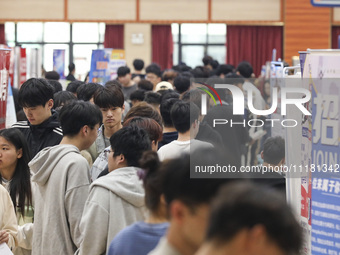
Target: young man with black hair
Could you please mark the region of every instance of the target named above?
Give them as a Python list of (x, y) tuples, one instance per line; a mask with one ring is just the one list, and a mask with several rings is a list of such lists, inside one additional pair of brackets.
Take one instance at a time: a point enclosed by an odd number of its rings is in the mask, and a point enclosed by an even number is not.
[(145, 219), (145, 212), (144, 191), (142, 183), (137, 174), (140, 160), (143, 152), (151, 149), (151, 142), (145, 130), (135, 126), (129, 126), (123, 128), (118, 131), (110, 138), (111, 148), (108, 157), (108, 166), (109, 174), (100, 178), (93, 182), (90, 188), (90, 193), (86, 203), (80, 226), (83, 237), (81, 245), (76, 254), (90, 254), (94, 255), (105, 254), (109, 247), (112, 240), (118, 232), (127, 226), (135, 222)]
[(45, 79), (50, 80), (54, 80), (58, 81), (60, 78), (60, 76), (58, 72), (54, 71), (48, 71), (50, 72), (46, 72), (45, 75)]
[(212, 148), (213, 146), (209, 143), (197, 140), (195, 138), (199, 130), (199, 109), (193, 102), (189, 102), (177, 101), (172, 107), (170, 113), (171, 118), (174, 126), (178, 132), (178, 139), (161, 147), (158, 151), (159, 159), (162, 161), (166, 159), (171, 159), (179, 156), (184, 153), (189, 153), (199, 148)]
[(75, 72), (75, 65), (74, 63), (70, 63), (68, 66), (69, 73), (66, 77), (66, 80), (70, 82), (74, 81), (76, 80), (74, 76)]
[(142, 74), (142, 71), (144, 67), (144, 61), (141, 59), (135, 59), (133, 62), (133, 64), (135, 72), (133, 73), (132, 74), (132, 79), (135, 84), (138, 84), (141, 80), (145, 79), (145, 74)]
[[(94, 102), (100, 109), (102, 113), (103, 117), (103, 123), (99, 129), (98, 136), (95, 142), (88, 150), (90, 153), (94, 162), (101, 152), (103, 152), (106, 147), (110, 146), (110, 142), (109, 140), (112, 135), (120, 129), (122, 128), (122, 114), (124, 110), (124, 97), (122, 92), (119, 88), (114, 91), (104, 87), (100, 87), (94, 95)], [(92, 171), (96, 169), (91, 169)]]
[(253, 69), (250, 63), (246, 61), (242, 61), (244, 62), (240, 62), (236, 69), (237, 74), (242, 76), (245, 80), (244, 84), (243, 85), (243, 90), (252, 90), (253, 94), (253, 104), (256, 110), (263, 110), (265, 107), (265, 103), (261, 93), (259, 89), (254, 85), (250, 82), (250, 79), (254, 77)]
[[(224, 146), (222, 138), (220, 134), (216, 131), (205, 121), (204, 122), (204, 117), (200, 113), (199, 118), (199, 130), (197, 134), (196, 139), (202, 141), (210, 143), (216, 148), (224, 149)], [(183, 94), (182, 99), (183, 101), (188, 102), (192, 102), (200, 109), (202, 109), (202, 96), (205, 92), (201, 90), (197, 89), (191, 89)], [(207, 108), (207, 112), (209, 109), (209, 102), (207, 102), (206, 106)]]
[(151, 105), (155, 110), (159, 111), (159, 109), (161, 101), (161, 94), (156, 92), (150, 91), (149, 91), (145, 93), (144, 101)]
[(153, 85), (154, 87), (153, 82), (152, 84), (149, 80), (143, 79), (145, 80), (141, 80), (138, 84), (137, 87), (138, 85), (138, 89), (142, 89), (146, 91), (153, 91)]
[(205, 242), (195, 255), (220, 255), (224, 254), (233, 255), (281, 255), (300, 254), (303, 240), (301, 228), (291, 210), (287, 205), (284, 199), (278, 194), (263, 187), (257, 186), (246, 182), (230, 184), (222, 188), (212, 204), (212, 209)]
[(162, 74), (161, 69), (158, 64), (153, 63), (146, 67), (146, 75), (145, 79), (149, 81), (153, 84), (153, 90), (155, 90), (157, 84), (163, 80), (161, 78)]
[(102, 87), (103, 86), (97, 83), (88, 83), (86, 84), (84, 83), (77, 88), (77, 96), (78, 100), (88, 101), (92, 103), (94, 103), (94, 98), (93, 100), (94, 95), (97, 90), (97, 89)]
[(78, 87), (84, 84), (85, 84), (85, 83), (81, 81), (76, 80), (71, 82), (67, 85), (66, 90), (67, 91), (68, 91), (72, 93), (77, 97), (77, 91)]
[(145, 93), (146, 91), (141, 89), (137, 89), (137, 90), (132, 93), (131, 92), (130, 98), (130, 102), (131, 100), (132, 107), (141, 102), (144, 101)]
[(284, 171), (283, 167), (285, 163), (285, 140), (279, 136), (274, 137), (270, 137), (266, 139), (263, 146), (263, 150), (261, 153), (261, 157), (264, 162), (258, 168), (258, 173), (249, 174), (249, 177), (253, 178), (254, 182), (255, 182), (267, 187), (273, 188), (281, 192), (284, 197), (286, 194), (286, 180)]
[(23, 110), (27, 118), (27, 121), (19, 121), (11, 127), (18, 128), (23, 133), (28, 143), (32, 157), (33, 157), (41, 150), (46, 147), (57, 145), (62, 140), (63, 134), (58, 118), (57, 112), (53, 110), (53, 99), (54, 89), (45, 79), (32, 78), (23, 83), (19, 91), (18, 99), (19, 105), (23, 107)]
[(181, 94), (182, 95), (187, 91), (189, 90), (191, 83), (189, 78), (179, 75), (174, 80), (174, 86), (177, 92)]
[(130, 68), (126, 66), (122, 66), (118, 68), (117, 73), (118, 77), (117, 79), (122, 85), (122, 91), (124, 95), (125, 100), (129, 100), (131, 93), (137, 90), (137, 84), (134, 83), (131, 78)]
[(191, 178), (191, 169), (192, 165), (208, 167), (217, 163), (225, 165), (228, 165), (228, 162), (220, 157), (217, 150), (210, 148), (195, 150), (191, 155), (185, 154), (180, 157), (163, 162), (160, 169), (163, 173), (162, 184), (164, 197), (166, 201), (170, 224), (166, 236), (161, 239), (157, 246), (149, 255), (191, 255), (195, 253), (203, 242), (208, 222), (211, 201), (221, 186), (233, 179), (227, 178), (214, 179), (200, 178)]
[(33, 243), (32, 254), (40, 255), (51, 254), (73, 254), (80, 245), (81, 241), (81, 234), (79, 230), (79, 226), (81, 217), (88, 194), (90, 182), (89, 171), (89, 166), (86, 160), (80, 153), (81, 150), (85, 150), (95, 141), (100, 122), (102, 121), (102, 116), (98, 107), (88, 102), (74, 101), (64, 106), (60, 112), (60, 120), (64, 135), (60, 145), (46, 148), (41, 151), (36, 156), (28, 165), (33, 173), (32, 180), (36, 185), (35, 192), (35, 205)]
[(168, 98), (170, 99), (162, 100), (160, 107), (160, 113), (162, 117), (164, 127), (163, 130), (163, 139), (158, 144), (158, 148), (161, 148), (162, 146), (167, 144), (173, 141), (178, 139), (178, 133), (173, 123), (170, 115), (170, 111), (172, 107), (175, 103), (179, 101), (179, 99), (177, 98)]

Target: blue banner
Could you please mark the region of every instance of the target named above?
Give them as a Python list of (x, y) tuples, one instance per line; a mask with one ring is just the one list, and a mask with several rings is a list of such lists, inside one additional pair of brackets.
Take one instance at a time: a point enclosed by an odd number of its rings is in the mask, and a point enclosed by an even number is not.
[(57, 72), (60, 76), (60, 79), (65, 79), (64, 71), (65, 69), (65, 50), (63, 49), (54, 49), (53, 52), (53, 70)]

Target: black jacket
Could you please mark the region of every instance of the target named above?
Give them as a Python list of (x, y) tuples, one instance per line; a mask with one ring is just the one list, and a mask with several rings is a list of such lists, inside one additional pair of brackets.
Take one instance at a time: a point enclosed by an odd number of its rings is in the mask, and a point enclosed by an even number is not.
[(52, 116), (42, 123), (38, 125), (32, 125), (27, 121), (20, 121), (14, 124), (11, 128), (18, 128), (24, 135), (28, 143), (28, 146), (30, 150), (32, 158), (41, 150), (46, 147), (57, 145), (61, 142), (63, 135), (58, 118), (58, 114), (52, 109)]

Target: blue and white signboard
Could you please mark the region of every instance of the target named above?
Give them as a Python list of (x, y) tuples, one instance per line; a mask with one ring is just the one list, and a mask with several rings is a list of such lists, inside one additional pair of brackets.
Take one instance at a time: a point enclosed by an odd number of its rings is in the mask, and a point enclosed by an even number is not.
[(311, 4), (314, 6), (321, 7), (335, 7), (340, 6), (340, 0), (311, 0)]
[(313, 128), (312, 147), (312, 163), (311, 167), (312, 179), (312, 201), (311, 216), (312, 222), (311, 251), (313, 255), (326, 254), (331, 255), (340, 254), (340, 163), (339, 120), (340, 106), (339, 102), (340, 98), (340, 78), (332, 78), (340, 75), (340, 68), (337, 64), (340, 60), (340, 56), (309, 56), (314, 58), (312, 62), (320, 78), (314, 80), (312, 88), (312, 123)]

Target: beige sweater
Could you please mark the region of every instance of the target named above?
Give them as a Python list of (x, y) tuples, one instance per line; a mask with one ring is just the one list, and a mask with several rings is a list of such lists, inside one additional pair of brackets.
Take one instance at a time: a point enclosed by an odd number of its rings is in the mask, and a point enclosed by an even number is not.
[(10, 249), (14, 249), (17, 242), (17, 221), (12, 202), (10, 197), (6, 189), (0, 185), (0, 230), (6, 230), (9, 234), (9, 240), (8, 245)]

